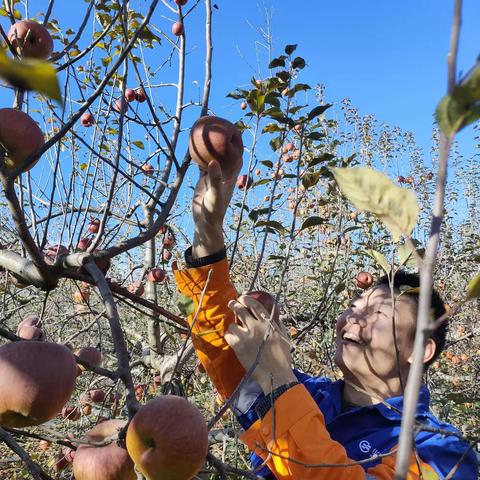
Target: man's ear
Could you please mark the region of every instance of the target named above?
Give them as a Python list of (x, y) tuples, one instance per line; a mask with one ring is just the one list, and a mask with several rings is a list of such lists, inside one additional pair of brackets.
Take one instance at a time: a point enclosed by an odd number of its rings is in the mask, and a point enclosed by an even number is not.
[[(429, 362), (433, 357), (435, 355), (436, 349), (436, 344), (434, 339), (433, 338), (429, 338), (426, 345), (425, 350), (423, 362), (425, 364)], [(411, 355), (408, 359), (408, 363), (412, 364), (412, 357)]]

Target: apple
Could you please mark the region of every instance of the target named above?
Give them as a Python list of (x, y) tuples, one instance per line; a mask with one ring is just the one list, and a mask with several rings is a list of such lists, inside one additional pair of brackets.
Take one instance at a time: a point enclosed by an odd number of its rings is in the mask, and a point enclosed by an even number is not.
[(301, 133), (302, 129), (302, 125), (300, 124), (296, 124), (298, 125), (295, 125), (294, 129), (297, 133)]
[(405, 183), (405, 177), (400, 175), (397, 178), (397, 182), (403, 184), (401, 183)]
[(135, 90), (131, 88), (127, 88), (125, 91), (125, 98), (127, 102), (132, 102), (137, 99), (136, 98), (137, 96)]
[(242, 110), (246, 110), (248, 105), (247, 104), (246, 102), (242, 102), (240, 105), (240, 107)]
[(58, 244), (56, 245), (51, 245), (47, 247), (45, 254), (45, 261), (50, 264), (54, 263), (58, 257), (68, 255), (68, 249), (63, 245)]
[(174, 0), (175, 3), (180, 6), (184, 6), (187, 2), (189, 0)]
[(113, 106), (112, 107), (113, 110), (118, 113), (122, 113), (120, 112), (126, 113), (128, 109), (128, 105), (124, 98), (120, 98), (115, 101)]
[(373, 278), (372, 274), (368, 272), (362, 271), (357, 274), (355, 278), (355, 282), (357, 286), (361, 289), (367, 289), (371, 287), (373, 283)]
[(236, 184), (238, 188), (242, 190), (245, 189), (249, 189), (253, 183), (251, 176), (244, 174), (246, 175), (240, 175), (237, 179)]
[(198, 119), (192, 127), (189, 138), (189, 152), (194, 162), (198, 164), (201, 169), (206, 170), (208, 165), (212, 160), (216, 160), (220, 163), (222, 170), (228, 173), (238, 172), (242, 165), (243, 144), (241, 134), (235, 125), (223, 118), (212, 116), (203, 116)]
[(279, 310), (278, 306), (275, 301), (274, 297), (270, 294), (266, 292), (262, 291), (251, 291), (246, 294), (262, 304), (271, 316), (272, 309), (275, 309), (273, 316), (273, 321), (278, 323), (279, 319)]
[(12, 25), (7, 35), (9, 41), (18, 54), (26, 58), (43, 59), (47, 59), (51, 54), (53, 50), (53, 41), (51, 35), (43, 25), (31, 20), (23, 20)]
[(92, 389), (87, 392), (87, 400), (92, 402), (95, 403), (102, 403), (104, 402), (106, 398), (106, 394), (104, 390), (100, 389)]
[(179, 36), (183, 34), (184, 32), (184, 27), (182, 22), (175, 22), (172, 26), (172, 34), (176, 36)]
[[(125, 448), (121, 448), (118, 441), (114, 441), (104, 446), (96, 446), (89, 444), (82, 444), (77, 448), (73, 462), (73, 472), (75, 480), (136, 480), (137, 476), (134, 469), (134, 465)], [(84, 435), (83, 440), (92, 443), (101, 443), (110, 438), (118, 435), (118, 431), (124, 427), (126, 422), (122, 420), (107, 420), (98, 424)]]
[(135, 92), (136, 94), (136, 100), (140, 103), (142, 103), (146, 101), (146, 93), (144, 89), (140, 87), (138, 88), (137, 88)]
[(162, 260), (166, 262), (168, 262), (171, 258), (172, 254), (171, 251), (167, 250), (168, 249), (163, 249), (162, 252)]
[(81, 117), (81, 122), (82, 126), (87, 127), (89, 127), (95, 124), (95, 120), (93, 114), (92, 114), (89, 112), (85, 112)]
[(77, 249), (83, 251), (87, 250), (90, 245), (91, 245), (92, 241), (92, 239), (88, 237), (81, 237), (77, 245)]
[(129, 292), (138, 296), (142, 296), (144, 292), (144, 285), (141, 283), (132, 283), (128, 286), (128, 290)]
[(17, 334), (21, 339), (25, 340), (29, 340), (44, 341), (45, 339), (45, 332), (41, 328), (34, 326), (24, 325), (18, 329)]
[(293, 143), (287, 143), (285, 146), (286, 152), (293, 151), (295, 147)]
[(165, 280), (166, 274), (164, 270), (159, 268), (154, 268), (149, 271), (149, 272), (147, 276), (148, 281), (158, 283), (162, 282)]
[(205, 420), (199, 410), (195, 405), (184, 398), (171, 395), (163, 395), (153, 399), (141, 407), (131, 421), (127, 429), (126, 440), (127, 451), (138, 469), (148, 480), (185, 480), (193, 478), (199, 470), (203, 467), (208, 450), (208, 434)]
[[(0, 143), (5, 151), (5, 156), (4, 160), (7, 174), (18, 168), (23, 172), (30, 170), (37, 162), (40, 158), (38, 153), (43, 146), (45, 142), (43, 133), (35, 121), (28, 115), (22, 111), (11, 108), (0, 108)], [(34, 159), (27, 168), (25, 163), (32, 155)]]
[(405, 181), (405, 183), (409, 184), (413, 184), (414, 181), (412, 177), (411, 176), (407, 176), (409, 177), (406, 177), (404, 181)]
[(91, 414), (92, 412), (92, 408), (91, 404), (86, 404), (82, 406), (82, 410), (83, 414), (87, 416)]
[(61, 415), (66, 419), (72, 421), (76, 421), (81, 418), (81, 413), (82, 413), (79, 407), (75, 406), (65, 406), (62, 410)]
[(169, 235), (170, 236), (166, 236), (163, 241), (163, 245), (164, 249), (170, 250), (171, 249), (175, 246), (175, 239), (173, 236)]
[[(86, 361), (95, 366), (100, 366), (102, 362), (102, 355), (100, 351), (96, 348), (91, 346), (87, 346), (76, 350), (75, 355), (81, 359)], [(77, 376), (81, 375), (86, 369), (83, 365), (77, 364)]]
[(160, 386), (162, 383), (162, 379), (161, 374), (157, 372), (157, 373), (154, 374), (154, 378), (153, 378), (155, 386)]
[(100, 226), (101, 223), (99, 219), (92, 219), (91, 222), (88, 227), (88, 231), (95, 234), (98, 233)]
[(142, 165), (141, 168), (144, 174), (148, 176), (152, 176), (154, 172), (154, 167), (150, 164), (147, 163)]
[(140, 402), (143, 398), (144, 394), (144, 389), (143, 385), (139, 384), (138, 384), (134, 387), (136, 399)]
[(0, 347), (0, 425), (8, 427), (20, 427), (39, 425), (55, 417), (62, 409), (70, 397), (75, 387), (76, 373), (76, 363), (72, 352), (65, 346), (49, 342), (29, 341), (20, 341), (6, 344)]

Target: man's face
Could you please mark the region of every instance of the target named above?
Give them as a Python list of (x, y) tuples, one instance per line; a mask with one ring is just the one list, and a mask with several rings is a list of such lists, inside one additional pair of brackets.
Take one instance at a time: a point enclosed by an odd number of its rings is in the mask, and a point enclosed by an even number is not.
[[(368, 290), (354, 300), (348, 309), (338, 318), (336, 328), (336, 350), (334, 361), (342, 371), (346, 379), (364, 387), (387, 392), (393, 387), (399, 376), (396, 355), (394, 332), (394, 326), (392, 318), (392, 301), (389, 288), (385, 286), (380, 286)], [(396, 343), (398, 348), (400, 369), (404, 380), (408, 370), (409, 364), (408, 360), (413, 350), (413, 335), (416, 318), (415, 300), (404, 295), (397, 298), (395, 305), (395, 327)]]

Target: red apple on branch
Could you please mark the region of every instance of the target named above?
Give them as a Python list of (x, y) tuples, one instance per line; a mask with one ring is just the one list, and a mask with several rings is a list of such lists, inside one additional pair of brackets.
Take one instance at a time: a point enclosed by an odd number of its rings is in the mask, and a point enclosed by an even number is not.
[(139, 87), (140, 88), (137, 88), (135, 92), (136, 94), (136, 100), (140, 103), (142, 103), (146, 101), (146, 93), (143, 88)]
[(182, 35), (184, 32), (184, 27), (182, 22), (175, 22), (172, 26), (172, 31), (173, 35), (178, 36)]
[(101, 223), (99, 219), (92, 219), (88, 227), (88, 231), (95, 234), (98, 233), (100, 226)]
[(93, 126), (95, 124), (95, 120), (93, 115), (89, 112), (85, 112), (81, 117), (81, 122), (82, 126), (87, 127)]
[(202, 467), (204, 463), (208, 449), (208, 434), (205, 420), (199, 410), (195, 405), (184, 398), (170, 395), (164, 395), (151, 400), (140, 408), (129, 424), (126, 437), (126, 444), (128, 452), (139, 471), (150, 480), (185, 480), (193, 478)]
[(166, 274), (164, 270), (159, 268), (154, 268), (149, 271), (149, 272), (147, 276), (148, 281), (152, 282), (157, 283), (163, 282), (165, 280)]
[(76, 363), (72, 352), (65, 346), (49, 342), (27, 341), (7, 343), (0, 347), (0, 425), (10, 427), (21, 427), (38, 425), (55, 417), (62, 409), (70, 397), (75, 387), (76, 373)]
[[(136, 480), (137, 476), (134, 469), (134, 465), (125, 448), (120, 447), (118, 441), (113, 441), (103, 446), (97, 446), (86, 444), (81, 444), (77, 450), (73, 462), (73, 472), (76, 480)], [(117, 436), (119, 430), (125, 426), (126, 422), (122, 420), (107, 420), (100, 423), (86, 433), (82, 440), (87, 442), (99, 444), (110, 438)]]
[(373, 278), (372, 274), (368, 272), (362, 271), (357, 274), (355, 278), (355, 282), (357, 286), (361, 289), (367, 289), (371, 287), (373, 283)]
[(125, 98), (128, 103), (135, 101), (137, 96), (135, 90), (131, 88), (127, 88), (125, 91)]
[(243, 144), (241, 134), (235, 125), (223, 118), (212, 116), (203, 116), (196, 121), (191, 130), (189, 138), (189, 151), (193, 161), (199, 165), (201, 169), (206, 170), (209, 163), (213, 160), (217, 160), (225, 172), (232, 173), (240, 170), (242, 164)]
[(141, 168), (143, 172), (146, 176), (152, 176), (154, 172), (155, 169), (154, 168), (152, 165), (147, 163), (142, 165)]
[[(5, 156), (4, 160), (7, 173), (11, 173), (18, 168), (23, 172), (30, 170), (37, 162), (40, 158), (38, 153), (43, 146), (45, 142), (43, 133), (35, 121), (28, 115), (22, 111), (11, 108), (0, 108), (0, 143), (5, 151)], [(26, 161), (33, 156), (33, 160), (27, 168)]]
[(18, 54), (27, 58), (42, 59), (47, 59), (51, 54), (53, 50), (53, 41), (51, 36), (47, 29), (41, 24), (31, 20), (23, 20), (12, 25), (7, 35), (9, 41)]
[(238, 188), (242, 190), (245, 189), (249, 189), (253, 183), (253, 179), (248, 175), (244, 174), (245, 175), (240, 175), (237, 179), (236, 184)]

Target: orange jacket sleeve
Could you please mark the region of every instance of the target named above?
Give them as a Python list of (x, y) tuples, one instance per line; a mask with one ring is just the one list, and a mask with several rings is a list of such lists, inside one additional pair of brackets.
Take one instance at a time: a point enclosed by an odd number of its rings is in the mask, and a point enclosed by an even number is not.
[(194, 314), (187, 318), (192, 329), (192, 341), (199, 359), (216, 388), (223, 399), (228, 398), (244, 376), (245, 370), (236, 357), (234, 352), (224, 339), (224, 334), (231, 323), (235, 321), (233, 313), (227, 306), (230, 300), (237, 298), (237, 293), (229, 278), (227, 258), (213, 264), (201, 267), (182, 270), (174, 270), (175, 280), (180, 291), (192, 299), (194, 304)]
[[(349, 459), (343, 446), (331, 438), (325, 426), (324, 419), (320, 409), (303, 385), (297, 385), (290, 389), (276, 400), (273, 407), (262, 420), (258, 420), (251, 428), (242, 435), (241, 439), (249, 448), (263, 458), (270, 469), (278, 480), (359, 480), (363, 479), (388, 480), (393, 479), (395, 464), (395, 454), (383, 457), (382, 462), (366, 472), (361, 465)], [(430, 466), (420, 461), (418, 466), (413, 455), (407, 480), (435, 480), (439, 478)], [(420, 476), (419, 467), (421, 468), (423, 477)]]

